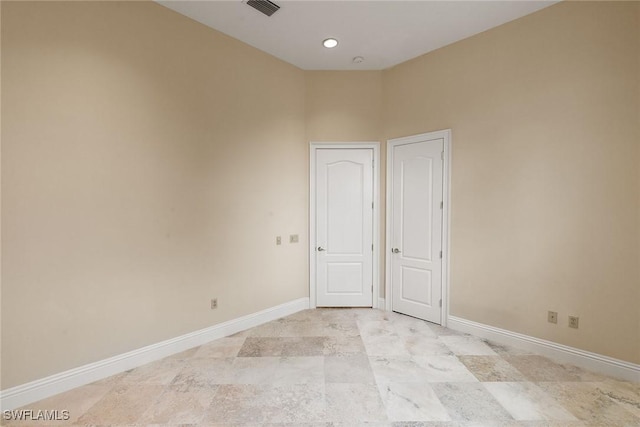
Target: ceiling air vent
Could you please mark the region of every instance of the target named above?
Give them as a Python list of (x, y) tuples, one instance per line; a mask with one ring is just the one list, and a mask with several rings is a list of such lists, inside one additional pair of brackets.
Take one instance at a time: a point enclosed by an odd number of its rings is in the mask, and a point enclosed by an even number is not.
[(268, 0), (246, 0), (246, 4), (250, 6), (264, 14), (268, 16), (272, 15), (280, 9), (280, 6)]

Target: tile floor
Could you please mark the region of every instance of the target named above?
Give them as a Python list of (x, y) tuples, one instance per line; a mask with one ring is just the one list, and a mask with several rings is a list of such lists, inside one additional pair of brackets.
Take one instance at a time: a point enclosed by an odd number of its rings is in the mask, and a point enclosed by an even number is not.
[[(640, 384), (618, 381), (571, 366), (558, 364), (538, 355), (488, 342), (409, 317), (371, 309), (319, 309), (304, 311), (68, 392), (28, 406), (29, 409), (68, 410), (71, 418), (66, 424), (93, 425), (320, 426), (601, 426), (640, 426)], [(48, 425), (53, 423), (13, 423), (9, 425)]]

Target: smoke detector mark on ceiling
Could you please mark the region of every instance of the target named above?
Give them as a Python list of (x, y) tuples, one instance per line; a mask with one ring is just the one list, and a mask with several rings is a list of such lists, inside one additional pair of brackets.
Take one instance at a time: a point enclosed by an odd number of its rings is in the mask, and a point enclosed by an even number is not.
[(268, 0), (247, 0), (246, 3), (248, 5), (259, 11), (267, 16), (271, 16), (280, 9), (280, 6)]

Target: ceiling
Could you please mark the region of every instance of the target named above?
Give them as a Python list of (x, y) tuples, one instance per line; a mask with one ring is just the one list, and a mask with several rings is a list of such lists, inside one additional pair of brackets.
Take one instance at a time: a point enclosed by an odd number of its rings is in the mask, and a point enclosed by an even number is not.
[[(305, 70), (377, 70), (384, 69), (552, 5), (557, 1), (454, 1), (354, 0), (348, 1), (272, 0), (282, 8), (269, 18), (240, 0), (181, 0), (165, 1), (159, 0), (160, 4)], [(339, 45), (331, 50), (322, 47), (322, 41), (329, 37), (339, 39)], [(358, 55), (365, 60), (357, 64), (352, 60)]]

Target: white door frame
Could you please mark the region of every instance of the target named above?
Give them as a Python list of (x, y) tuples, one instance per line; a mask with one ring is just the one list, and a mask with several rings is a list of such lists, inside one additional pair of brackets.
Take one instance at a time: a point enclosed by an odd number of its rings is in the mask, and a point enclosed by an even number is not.
[(380, 196), (379, 192), (380, 170), (379, 154), (380, 146), (380, 142), (310, 142), (310, 159), (309, 168), (310, 172), (309, 179), (310, 186), (309, 217), (309, 308), (316, 308), (316, 294), (317, 290), (316, 283), (316, 267), (315, 258), (317, 245), (315, 232), (316, 228), (316, 217), (315, 213), (316, 207), (316, 158), (317, 150), (322, 148), (345, 149), (373, 149), (373, 199), (374, 203), (373, 212), (373, 279), (373, 291), (372, 300), (373, 308), (378, 308), (379, 295), (380, 291), (379, 277), (380, 231), (380, 221), (379, 216)]
[(387, 140), (386, 187), (386, 205), (387, 209), (386, 222), (385, 281), (386, 311), (392, 311), (391, 260), (390, 254), (392, 249), (391, 234), (392, 227), (391, 194), (393, 158), (393, 148), (400, 145), (419, 142), (432, 139), (444, 139), (443, 178), (443, 213), (442, 246), (443, 250), (442, 279), (442, 298), (441, 325), (446, 327), (449, 314), (450, 242), (450, 193), (451, 171), (451, 129), (446, 129), (417, 135)]

